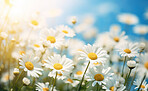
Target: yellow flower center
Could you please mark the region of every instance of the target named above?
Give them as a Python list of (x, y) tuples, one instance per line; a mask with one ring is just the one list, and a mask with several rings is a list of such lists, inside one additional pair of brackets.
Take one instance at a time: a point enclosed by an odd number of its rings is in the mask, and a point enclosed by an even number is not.
[(14, 30), (9, 30), (8, 32), (11, 34), (16, 34), (16, 31)]
[(94, 53), (89, 53), (88, 56), (91, 60), (96, 60), (97, 59), (97, 55)]
[(9, 74), (8, 76), (7, 74), (5, 77), (6, 80), (9, 80), (10, 78)]
[(25, 63), (25, 67), (29, 70), (33, 70), (34, 69), (34, 65), (30, 62), (29, 61)]
[(147, 63), (146, 61), (144, 65), (147, 70), (148, 70), (148, 60)]
[(98, 81), (103, 81), (104, 80), (104, 76), (101, 74), (96, 74), (94, 77), (95, 80)]
[(36, 20), (32, 20), (31, 23), (32, 24), (35, 26), (37, 26), (39, 24)]
[(43, 64), (47, 62), (43, 60), (40, 62), (43, 63)]
[(73, 80), (69, 78), (66, 80), (68, 81), (72, 83), (73, 83)]
[(68, 34), (68, 31), (66, 30), (61, 31), (66, 34)]
[(19, 72), (13, 72), (14, 76), (15, 75), (19, 74)]
[(110, 90), (113, 91), (114, 91), (114, 86), (110, 87)]
[(113, 27), (114, 30), (118, 30), (118, 27), (116, 26)]
[(77, 49), (77, 51), (82, 51), (83, 53), (83, 50), (81, 49)]
[(142, 86), (140, 87), (144, 89), (146, 87), (144, 85), (140, 85)]
[(75, 24), (76, 24), (76, 20), (72, 20), (72, 23)]
[(43, 91), (49, 91), (49, 88), (43, 88)]
[(130, 49), (126, 49), (123, 51), (129, 54), (131, 53), (131, 50)]
[(114, 41), (117, 42), (119, 42), (120, 38), (119, 40), (119, 37), (114, 37)]
[(21, 55), (25, 54), (25, 51), (19, 51), (20, 56)]
[(55, 37), (53, 36), (48, 36), (47, 39), (47, 41), (50, 41), (51, 43), (55, 43), (56, 41)]
[(102, 63), (96, 62), (92, 64), (96, 66), (98, 65), (102, 65)]
[(55, 63), (53, 67), (57, 70), (61, 70), (63, 67), (61, 64), (57, 63)]
[(35, 47), (39, 48), (41, 46), (37, 44), (34, 44), (34, 48)]
[(131, 19), (130, 21), (129, 16), (126, 20), (126, 23), (129, 24), (131, 23)]
[(10, 6), (12, 6), (12, 5), (9, 0), (5, 0), (5, 3)]
[(62, 76), (62, 73), (60, 73), (56, 75), (61, 76)]
[(78, 75), (82, 75), (83, 72), (81, 71), (77, 71), (76, 74)]

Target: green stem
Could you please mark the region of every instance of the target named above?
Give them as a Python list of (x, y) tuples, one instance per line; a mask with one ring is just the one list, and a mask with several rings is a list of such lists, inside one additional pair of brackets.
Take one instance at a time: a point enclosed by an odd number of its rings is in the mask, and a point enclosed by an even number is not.
[[(10, 60), (8, 60), (8, 67), (9, 77), (10, 75)], [(10, 78), (9, 81), (9, 91), (10, 91), (10, 87), (11, 89), (10, 84)]]
[(16, 80), (14, 85), (13, 87), (14, 89), (19, 79), (22, 75), (24, 71), (24, 69)]
[(96, 91), (98, 91), (98, 86), (99, 84), (97, 82), (97, 87)]
[(35, 77), (33, 77), (33, 81), (32, 86), (34, 85), (35, 81)]
[(53, 77), (51, 82), (50, 81), (48, 82), (51, 83), (51, 85), (50, 83), (50, 88), (51, 86), (52, 83), (53, 84), (54, 79)]
[(82, 83), (84, 79), (84, 77), (86, 73), (90, 63), (90, 60), (86, 68), (81, 81), (77, 91), (80, 91)]
[(126, 60), (126, 56), (125, 55), (124, 63), (122, 69), (122, 76), (121, 74), (122, 78), (124, 74), (124, 69)]
[(19, 91), (21, 91), (21, 90), (24, 85), (21, 85), (19, 89)]
[(52, 90), (53, 91), (56, 81), (57, 75), (58, 73), (56, 71), (56, 74), (53, 85)]
[(142, 86), (144, 79), (145, 81), (146, 76), (146, 72), (141, 82), (137, 91), (139, 91), (141, 87), (141, 84)]
[[(131, 88), (135, 79), (136, 75), (137, 72), (135, 70), (134, 76), (130, 85), (130, 87), (128, 91), (130, 91)], [(136, 69), (137, 71), (137, 68)]]
[(69, 91), (69, 86), (70, 86), (68, 82), (67, 87), (67, 91)]
[(130, 69), (129, 73), (126, 79), (125, 80), (124, 86), (125, 86), (128, 80), (131, 73), (132, 69)]
[(33, 82), (32, 85), (34, 91), (35, 89), (35, 84), (34, 86), (35, 82), (35, 77), (33, 77)]
[(98, 84), (99, 86), (99, 87), (98, 91), (100, 91), (102, 87), (103, 86)]

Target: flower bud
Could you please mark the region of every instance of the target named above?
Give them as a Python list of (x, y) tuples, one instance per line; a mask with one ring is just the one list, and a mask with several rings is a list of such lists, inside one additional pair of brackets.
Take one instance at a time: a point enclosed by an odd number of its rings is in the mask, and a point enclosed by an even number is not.
[(71, 24), (76, 24), (77, 22), (77, 20), (75, 16), (73, 16), (71, 22), (73, 23)]
[(131, 69), (135, 68), (136, 66), (136, 62), (132, 60), (128, 61), (127, 62), (127, 66)]
[(24, 85), (29, 85), (30, 84), (30, 80), (28, 78), (24, 77), (23, 80), (22, 80)]
[(14, 37), (13, 39), (12, 37), (11, 42), (15, 42), (16, 41)]
[(140, 52), (142, 52), (144, 50), (146, 45), (144, 44), (146, 43), (140, 43), (139, 48), (140, 48)]
[(13, 74), (16, 75), (20, 74), (19, 73), (19, 69), (18, 68), (14, 68)]
[(6, 32), (1, 32), (0, 34), (0, 38), (5, 39), (9, 36), (8, 35)]

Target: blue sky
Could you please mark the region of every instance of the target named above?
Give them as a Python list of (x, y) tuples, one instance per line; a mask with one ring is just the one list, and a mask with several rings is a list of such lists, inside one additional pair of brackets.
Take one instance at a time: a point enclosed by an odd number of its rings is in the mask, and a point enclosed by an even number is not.
[(139, 19), (139, 24), (141, 24), (148, 25), (148, 20), (145, 19), (144, 16), (145, 11), (148, 10), (148, 0), (74, 0), (76, 1), (71, 1), (68, 9), (66, 9), (64, 13), (66, 19), (67, 16), (76, 15), (79, 19), (83, 18), (84, 15), (89, 14), (93, 15), (95, 18), (95, 22), (94, 26), (98, 28), (100, 33), (101, 32), (108, 31), (110, 26), (110, 25), (115, 24), (120, 24), (122, 28), (122, 30), (124, 30), (126, 31), (127, 35), (128, 35), (134, 40), (136, 38), (142, 37), (148, 40), (148, 34), (141, 36), (137, 34), (133, 33), (133, 25), (128, 27), (129, 28), (125, 30), (125, 27), (124, 29), (125, 25), (123, 24), (118, 22), (117, 17), (118, 14), (125, 13), (131, 13), (137, 15)]

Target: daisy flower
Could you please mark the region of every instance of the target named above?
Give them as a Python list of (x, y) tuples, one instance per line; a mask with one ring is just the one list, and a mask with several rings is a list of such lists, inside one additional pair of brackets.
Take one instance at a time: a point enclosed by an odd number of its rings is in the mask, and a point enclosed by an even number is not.
[(121, 31), (121, 27), (118, 25), (115, 24), (110, 26), (110, 31), (114, 31), (117, 32)]
[(117, 51), (119, 51), (119, 54), (124, 57), (126, 56), (130, 58), (131, 57), (139, 56), (138, 50), (139, 52), (138, 43), (124, 42), (122, 43), (121, 43), (117, 46), (116, 47)]
[(124, 23), (129, 25), (133, 25), (138, 23), (139, 21), (138, 17), (136, 15), (127, 13), (123, 13), (123, 14), (118, 15), (118, 18), (119, 22)]
[(72, 16), (68, 18), (68, 23), (71, 24), (76, 24), (77, 22), (78, 21), (76, 16)]
[[(92, 26), (93, 25), (95, 21), (95, 17), (92, 15), (88, 15), (90, 14), (86, 15), (85, 15), (82, 21), (82, 23), (86, 23), (88, 26)], [(86, 26), (85, 25), (85, 27), (86, 27)]]
[(136, 25), (133, 30), (134, 30), (134, 33), (143, 35), (148, 33), (148, 26), (144, 25)]
[(91, 62), (92, 63), (97, 62), (101, 63), (100, 62), (104, 64), (106, 61), (108, 56), (106, 51), (104, 50), (100, 47), (98, 47), (94, 45), (93, 46), (89, 44), (88, 45), (84, 45), (83, 49), (81, 50), (83, 51), (79, 51), (80, 53), (80, 55), (79, 60), (84, 59)]
[(29, 19), (27, 21), (29, 26), (34, 30), (38, 30), (42, 28), (43, 27), (45, 27), (46, 23), (45, 25), (45, 21), (42, 17), (41, 19), (41, 16), (39, 16), (36, 14), (32, 14), (31, 18), (30, 16)]
[(4, 83), (6, 83), (10, 80), (13, 80), (15, 76), (13, 74), (11, 69), (11, 73), (9, 75), (9, 72), (7, 72), (3, 73), (0, 81)]
[[(137, 59), (136, 57), (136, 61), (138, 61), (139, 62), (137, 70), (138, 72), (138, 74), (140, 77), (144, 75), (146, 71), (147, 74), (148, 72), (148, 59), (147, 61), (148, 57), (148, 53), (144, 53), (146, 54), (141, 54)], [(147, 76), (148, 78), (148, 75)]]
[(117, 75), (116, 75), (112, 77), (113, 79), (108, 80), (106, 83), (106, 85), (103, 85), (103, 89), (106, 89), (106, 91), (124, 91), (126, 87), (125, 87), (123, 83), (124, 83), (124, 81), (123, 82), (122, 84), (120, 81), (124, 80), (123, 78)]
[(83, 37), (87, 40), (92, 39), (90, 38), (95, 38), (97, 36), (97, 32), (98, 33), (96, 28), (91, 28), (87, 29), (87, 30), (83, 32)]
[[(12, 53), (11, 56), (14, 58), (18, 60), (18, 59), (21, 59), (23, 55), (30, 55), (30, 54), (34, 54), (34, 51), (32, 49), (27, 49), (26, 51), (24, 48), (21, 48), (21, 47), (16, 47)], [(36, 54), (36, 56), (39, 56)], [(38, 53), (38, 52), (37, 52)]]
[(99, 66), (103, 64), (100, 62), (95, 62), (92, 64), (90, 64), (90, 67)]
[[(71, 56), (72, 55), (73, 56), (79, 54), (78, 51), (78, 50), (82, 50), (83, 46), (84, 46), (84, 42), (80, 40), (76, 39), (70, 39), (68, 45), (68, 49), (70, 50), (68, 50)], [(74, 45), (77, 44), (77, 46)]]
[(24, 23), (19, 20), (14, 20), (16, 19), (12, 20), (11, 20), (9, 25), (8, 26), (8, 30), (7, 28), (8, 34), (10, 34), (15, 35), (22, 32), (23, 30), (22, 23)]
[[(50, 91), (51, 87), (50, 89), (49, 82), (43, 83), (38, 82), (36, 85), (37, 86), (36, 89), (38, 91)], [(55, 91), (55, 89), (53, 90)]]
[(72, 70), (73, 68), (73, 61), (71, 59), (67, 58), (66, 57), (65, 55), (61, 57), (59, 54), (55, 54), (52, 56), (47, 58), (49, 59), (44, 61), (47, 63), (44, 63), (44, 66), (47, 68), (53, 69), (52, 72), (54, 73), (58, 72), (59, 75), (61, 73), (64, 74), (64, 72), (68, 72)]
[(24, 49), (16, 47), (13, 51), (11, 55), (13, 58), (18, 59), (22, 57), (22, 55), (26, 54), (26, 51), (25, 53)]
[[(96, 68), (95, 67), (93, 68), (89, 68), (89, 70), (86, 75), (88, 75), (86, 77), (88, 81), (93, 81), (92, 85), (93, 87), (98, 83), (100, 85), (104, 84), (105, 86), (107, 80), (108, 81), (110, 78), (111, 80), (111, 76), (114, 74), (109, 72), (111, 68), (109, 67), (106, 69), (103, 68), (103, 66), (100, 66)], [(98, 69), (99, 69), (99, 70), (98, 71)]]
[[(105, 33), (103, 34), (99, 34), (94, 44), (95, 45), (99, 46), (100, 47), (101, 47), (108, 52), (112, 51), (113, 49), (113, 43), (111, 43), (112, 41), (110, 37), (110, 34), (109, 33)], [(102, 42), (102, 40), (103, 40), (103, 41)]]
[[(140, 91), (147, 91), (148, 89), (148, 85), (146, 81), (144, 80), (140, 88)], [(135, 89), (138, 89), (140, 85), (141, 81), (141, 79), (136, 79), (136, 81), (134, 81), (134, 85), (136, 85)]]
[[(109, 62), (105, 63), (105, 65), (101, 63), (103, 62), (92, 62), (94, 63), (90, 64), (89, 68), (90, 66), (90, 68), (100, 66), (108, 67), (108, 63)], [(86, 60), (84, 64), (86, 65)]]
[(85, 70), (85, 66), (80, 65), (76, 65), (78, 66), (74, 69), (73, 74), (74, 74), (74, 78), (79, 79), (80, 80), (83, 76), (83, 74)]
[(53, 29), (51, 29), (53, 28), (49, 29), (46, 28), (42, 30), (40, 34), (41, 34), (41, 41), (43, 41), (43, 43), (45, 46), (49, 46), (50, 48), (54, 48), (55, 47), (57, 49), (61, 46), (64, 40), (64, 35), (60, 32)]
[(126, 37), (124, 30), (123, 32), (119, 31), (110, 31), (110, 37), (113, 42), (114, 45), (124, 42), (128, 37), (127, 35)]
[(79, 81), (75, 80), (74, 81), (72, 77), (68, 77), (65, 81), (65, 83), (69, 83), (70, 84), (74, 87), (76, 87), (79, 83)]
[(43, 52), (44, 50), (44, 49), (43, 45), (41, 41), (29, 41), (31, 42), (30, 45), (31, 48), (38, 52)]
[(39, 63), (36, 62), (40, 59), (37, 57), (32, 56), (34, 55), (22, 55), (24, 56), (20, 59), (19, 60), (20, 68), (24, 70), (26, 73), (27, 71), (27, 76), (31, 76), (37, 78), (35, 77), (39, 77), (39, 75), (42, 75), (41, 71), (44, 71), (42, 70), (44, 69), (40, 68)]
[(70, 28), (68, 26), (60, 25), (61, 26), (57, 26), (56, 29), (57, 30), (63, 33), (65, 36), (70, 37), (74, 37), (75, 36), (75, 32)]
[[(62, 80), (66, 78), (70, 73), (68, 73), (65, 71), (62, 72), (64, 73), (57, 73), (57, 78), (57, 79), (61, 79)], [(56, 75), (56, 73), (50, 72), (49, 72), (48, 76), (51, 77), (53, 77), (53, 79)]]
[(75, 27), (75, 32), (78, 33), (82, 33), (83, 32), (88, 28), (90, 27), (88, 27), (89, 25), (85, 23), (81, 23), (81, 24), (75, 26), (74, 29)]

